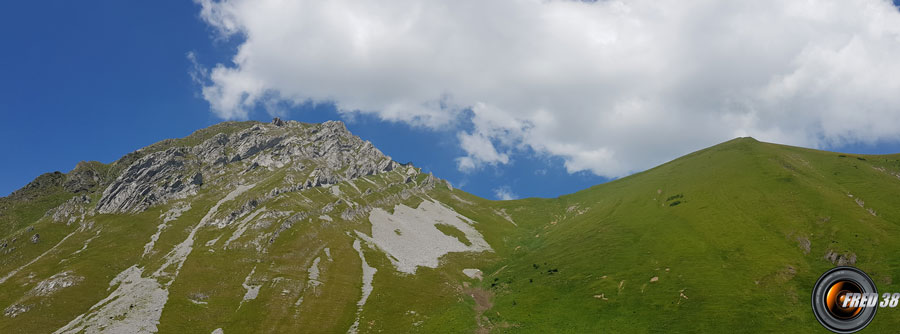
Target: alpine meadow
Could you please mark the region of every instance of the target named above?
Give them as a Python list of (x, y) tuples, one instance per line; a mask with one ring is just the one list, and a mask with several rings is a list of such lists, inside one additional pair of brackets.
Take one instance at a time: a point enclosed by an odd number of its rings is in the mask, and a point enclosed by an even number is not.
[[(399, 164), (334, 120), (319, 124), (276, 120), (272, 122), (226, 122), (134, 151), (112, 163), (81, 162), (69, 173), (45, 173), (0, 202), (0, 332), (9, 333), (301, 333), (529, 333), (678, 332), (739, 333), (824, 331), (808, 308), (812, 285), (820, 274), (836, 265), (853, 265), (867, 272), (884, 291), (900, 291), (900, 206), (900, 155), (858, 155), (812, 150), (739, 138), (683, 156), (658, 167), (556, 198), (495, 201), (476, 197), (410, 164)], [(870, 331), (887, 332), (900, 326), (900, 316), (883, 316), (869, 326)]]

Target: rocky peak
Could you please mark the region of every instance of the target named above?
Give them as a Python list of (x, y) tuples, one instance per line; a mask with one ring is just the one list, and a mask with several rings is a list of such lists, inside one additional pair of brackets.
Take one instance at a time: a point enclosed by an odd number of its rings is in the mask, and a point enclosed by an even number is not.
[(66, 191), (73, 193), (78, 193), (92, 190), (102, 183), (104, 177), (103, 164), (95, 161), (83, 161), (78, 163), (72, 171), (66, 174), (66, 179), (63, 186)]
[(106, 189), (98, 202), (97, 211), (101, 213), (115, 213), (140, 212), (151, 206), (172, 200), (193, 195), (205, 184), (234, 183), (237, 178), (252, 179), (268, 175), (277, 170), (286, 169), (307, 177), (307, 183), (314, 186), (335, 183), (367, 175), (390, 171), (399, 165), (372, 145), (349, 132), (342, 121), (330, 121), (319, 124), (302, 123), (275, 118), (271, 123), (258, 123), (234, 133), (219, 132), (194, 145), (179, 145), (179, 140), (155, 144), (140, 152), (145, 154), (126, 167)]

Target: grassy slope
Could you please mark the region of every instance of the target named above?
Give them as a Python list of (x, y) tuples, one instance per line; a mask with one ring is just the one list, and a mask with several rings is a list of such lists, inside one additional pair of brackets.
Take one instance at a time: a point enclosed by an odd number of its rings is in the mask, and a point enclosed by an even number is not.
[[(882, 291), (899, 291), (892, 282), (900, 278), (900, 258), (894, 255), (900, 248), (900, 210), (893, 204), (900, 191), (900, 179), (888, 173), (900, 173), (900, 155), (857, 157), (738, 139), (677, 159), (660, 167), (556, 199), (489, 201), (441, 185), (427, 194), (474, 220), (495, 253), (446, 255), (437, 269), (420, 268), (414, 276), (397, 273), (383, 253), (364, 247), (367, 263), (377, 268), (373, 292), (362, 314), (360, 332), (472, 333), (479, 325), (472, 287), (494, 297), (480, 324), (497, 332), (721, 332), (822, 331), (809, 310), (809, 292), (817, 276), (833, 265), (822, 257), (828, 251), (856, 253), (859, 267), (871, 274)], [(199, 230), (194, 250), (173, 286), (161, 320), (160, 332), (207, 332), (220, 326), (227, 332), (345, 332), (355, 316), (362, 272), (349, 230), (370, 233), (368, 223), (337, 219), (347, 204), (340, 204), (332, 212), (333, 223), (312, 215), (284, 231), (263, 255), (255, 252), (252, 241), (259, 235), (273, 232), (281, 222), (251, 228), (227, 250), (220, 248), (236, 227)], [(0, 331), (48, 332), (58, 328), (107, 295), (109, 279), (134, 263), (152, 270), (160, 265), (165, 251), (184, 240), (189, 230), (228, 190), (214, 187), (199, 194), (188, 211), (161, 234), (155, 248), (162, 251), (141, 260), (141, 251), (169, 205), (128, 216), (103, 215), (93, 219), (102, 231), (84, 252), (73, 255), (97, 230), (77, 232), (58, 248), (0, 286), (0, 309), (17, 302), (32, 305), (33, 309), (12, 319), (0, 316)], [(0, 262), (4, 274), (49, 249), (77, 227), (51, 223), (45, 219), (35, 225), (43, 240)], [(270, 211), (313, 211), (338, 199), (327, 189), (317, 188), (283, 196), (263, 204)], [(364, 205), (406, 187), (400, 172), (366, 177), (379, 185), (401, 182), (388, 190), (362, 195), (373, 184), (357, 179), (358, 192), (348, 185), (340, 186), (343, 194)], [(36, 282), (65, 269), (86, 277), (84, 282), (50, 297), (22, 297)], [(219, 208), (222, 215), (279, 185), (285, 173), (260, 174), (256, 188)], [(255, 266), (251, 284), (263, 284), (258, 299), (241, 304), (244, 280)], [(886, 330), (900, 325), (889, 309), (879, 313), (869, 331)], [(320, 286), (310, 291), (307, 270), (315, 257), (320, 257)], [(485, 276), (482, 282), (461, 275), (462, 268), (481, 268)], [(208, 295), (207, 304), (195, 304), (188, 299), (198, 293)], [(422, 199), (414, 196), (403, 203), (415, 207)], [(326, 261), (323, 247), (329, 247), (335, 262)], [(302, 290), (304, 300), (299, 308), (292, 307)], [(211, 248), (203, 245), (216, 237), (221, 239)], [(803, 239), (810, 240), (810, 252), (804, 250)], [(518, 227), (501, 217), (510, 214)], [(864, 199), (864, 208), (854, 201)]]
[(74, 195), (65, 191), (62, 186), (65, 178), (64, 174), (57, 172), (43, 174), (22, 189), (6, 197), (0, 197), (0, 236), (5, 238), (36, 221), (40, 218), (49, 210), (61, 204)]
[[(508, 322), (514, 325), (498, 332), (589, 332), (612, 331), (639, 332), (821, 332), (809, 308), (810, 291), (818, 275), (834, 265), (823, 258), (826, 251), (853, 252), (859, 257), (856, 265), (871, 274), (882, 291), (898, 291), (894, 282), (900, 273), (900, 238), (900, 212), (894, 203), (900, 191), (900, 179), (874, 168), (897, 171), (900, 155), (858, 157), (764, 143), (747, 138), (738, 139), (682, 157), (660, 167), (557, 199), (495, 203), (507, 209), (522, 227), (514, 244), (520, 250), (491, 269), (506, 268), (484, 284), (496, 292), (495, 305), (488, 314), (494, 323)], [(873, 331), (900, 326), (900, 318), (882, 315), (871, 326)], [(878, 216), (873, 216), (853, 200), (862, 197), (866, 208), (874, 208)], [(801, 244), (802, 237), (810, 240), (811, 248), (807, 254)], [(541, 217), (541, 212), (556, 212), (550, 217)]]

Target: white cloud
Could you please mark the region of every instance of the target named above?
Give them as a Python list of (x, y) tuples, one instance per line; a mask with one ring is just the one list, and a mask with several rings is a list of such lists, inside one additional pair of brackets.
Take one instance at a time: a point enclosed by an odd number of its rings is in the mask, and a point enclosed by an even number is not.
[(493, 189), (495, 196), (498, 200), (513, 200), (518, 198), (518, 196), (514, 193), (511, 190), (508, 186), (505, 186)]
[(604, 1), (594, 2), (533, 0), (428, 2), (408, 0), (367, 2), (357, 1), (196, 0), (201, 6), (201, 17), (224, 37), (244, 38), (231, 64), (218, 64), (209, 71), (210, 84), (202, 89), (215, 114), (225, 119), (246, 118), (249, 107), (331, 101), (345, 114), (372, 113), (383, 119), (434, 128), (457, 127), (461, 118), (475, 125), (457, 136), (466, 155), (455, 162), (462, 171), (486, 165), (509, 163), (512, 152), (527, 150), (562, 158), (569, 172), (588, 170), (603, 176), (621, 176), (734, 137), (750, 135), (762, 140), (814, 147), (900, 139), (900, 12), (887, 0), (754, 1)]
[(205, 85), (209, 75), (205, 67), (202, 66), (198, 60), (196, 54), (193, 52), (187, 52), (185, 56), (191, 64), (191, 67), (188, 71), (188, 73), (195, 84), (201, 85)]
[(457, 158), (458, 168), (462, 171), (469, 171), (479, 167), (480, 164), (484, 163), (493, 165), (498, 163), (505, 164), (509, 162), (509, 158), (507, 154), (497, 152), (495, 145), (491, 142), (490, 137), (480, 133), (471, 134), (464, 132), (460, 132), (457, 136), (461, 147), (468, 153), (468, 156)]

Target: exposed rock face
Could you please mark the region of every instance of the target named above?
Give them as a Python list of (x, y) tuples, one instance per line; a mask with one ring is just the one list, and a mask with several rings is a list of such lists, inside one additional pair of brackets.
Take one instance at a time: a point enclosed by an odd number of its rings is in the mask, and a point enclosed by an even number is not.
[(857, 258), (856, 254), (851, 252), (846, 254), (840, 254), (833, 251), (830, 251), (825, 254), (824, 258), (834, 264), (838, 266), (855, 265)]
[(95, 188), (102, 182), (102, 174), (93, 166), (100, 163), (94, 163), (82, 161), (78, 163), (73, 171), (66, 175), (66, 179), (63, 185), (64, 189), (69, 192), (76, 193), (86, 192)]
[(299, 186), (305, 188), (333, 184), (345, 180), (390, 171), (400, 166), (368, 142), (351, 134), (341, 122), (331, 121), (320, 124), (303, 124), (298, 122), (276, 119), (270, 124), (257, 124), (247, 129), (230, 135), (219, 133), (192, 147), (178, 146), (147, 154), (133, 162), (107, 187), (97, 205), (98, 213), (133, 213), (142, 211), (151, 206), (193, 195), (207, 182), (219, 175), (232, 165), (239, 165), (245, 173), (259, 168), (275, 169), (287, 167), (296, 170), (302, 170), (311, 165), (317, 166), (310, 173), (308, 179)]
[(194, 174), (194, 175), (191, 179), (191, 185), (194, 185), (199, 186), (203, 184), (203, 180), (202, 173), (198, 172)]
[(13, 318), (20, 314), (29, 311), (32, 305), (28, 305), (14, 304), (4, 310), (4, 315), (8, 317)]
[(70, 199), (58, 207), (48, 212), (51, 216), (54, 222), (64, 222), (68, 224), (73, 223), (84, 216), (89, 213), (88, 205), (91, 203), (90, 197), (83, 195), (77, 195)]
[(197, 186), (192, 184), (186, 175), (190, 170), (199, 167), (197, 161), (186, 157), (188, 150), (182, 147), (177, 147), (163, 151), (150, 154), (140, 159), (127, 168), (104, 192), (97, 208), (100, 213), (117, 213), (139, 212), (153, 205), (165, 202), (175, 198), (182, 198), (195, 193)]
[(804, 252), (804, 254), (809, 254), (809, 253), (811, 249), (811, 243), (809, 239), (806, 237), (800, 236), (796, 238), (800, 247)]
[(47, 279), (38, 283), (29, 293), (30, 295), (37, 296), (47, 296), (55, 293), (60, 290), (77, 284), (85, 279), (80, 276), (74, 275), (72, 271), (66, 271), (54, 275)]
[(203, 165), (212, 166), (224, 164), (228, 161), (225, 152), (226, 145), (229, 143), (229, 137), (223, 133), (219, 133), (192, 149), (192, 153), (197, 156)]

